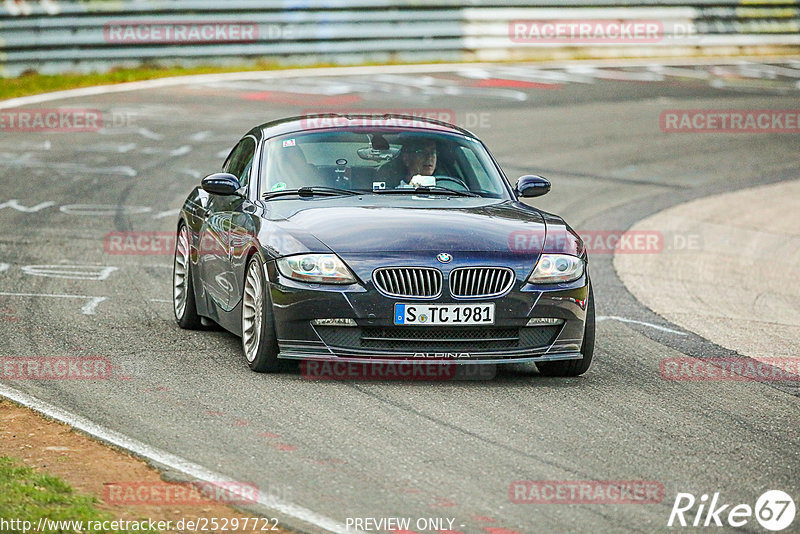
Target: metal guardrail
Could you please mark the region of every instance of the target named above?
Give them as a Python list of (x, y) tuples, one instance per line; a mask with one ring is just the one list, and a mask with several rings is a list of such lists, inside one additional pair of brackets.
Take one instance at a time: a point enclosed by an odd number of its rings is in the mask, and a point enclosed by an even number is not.
[[(311, 0), (293, 3), (280, 0), (184, 0), (5, 0), (0, 6), (0, 75), (11, 77), (27, 70), (56, 73), (71, 70), (105, 70), (114, 66), (133, 66), (146, 62), (164, 64), (216, 63), (258, 59), (279, 63), (348, 63), (370, 61), (497, 60), (579, 56), (590, 57), (688, 55), (720, 51), (753, 53), (790, 50), (800, 52), (800, 0), (552, 0), (533, 4), (528, 0)], [(546, 39), (536, 33), (544, 23), (559, 21), (575, 24), (655, 23), (660, 31), (658, 39)], [(527, 24), (515, 38), (513, 23)]]

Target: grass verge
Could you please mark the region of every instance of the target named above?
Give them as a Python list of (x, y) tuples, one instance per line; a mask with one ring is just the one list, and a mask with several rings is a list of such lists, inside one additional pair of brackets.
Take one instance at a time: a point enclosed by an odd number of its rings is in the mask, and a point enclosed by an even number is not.
[[(73, 522), (71, 528), (64, 525), (59, 528), (43, 528), (40, 533), (85, 532), (89, 529), (76, 529), (75, 524), (80, 521), (86, 526), (90, 522), (112, 521), (112, 515), (97, 508), (98, 501), (95, 497), (77, 494), (69, 485), (60, 478), (38, 472), (31, 468), (22, 465), (20, 461), (4, 456), (0, 456), (0, 532), (12, 534), (25, 534), (24, 524), (30, 525), (35, 529), (41, 517), (56, 521)], [(130, 531), (124, 530), (104, 530), (102, 531), (122, 534)], [(140, 530), (136, 532), (158, 532), (151, 530)]]
[[(4, 78), (0, 84), (0, 100), (49, 92), (92, 86), (113, 84), (168, 77), (201, 74), (249, 71), (276, 70), (289, 67), (283, 67), (276, 64), (266, 63), (251, 64), (222, 67), (209, 66), (199, 67), (147, 67), (127, 69), (116, 69), (103, 73), (91, 73), (87, 74), (71, 73), (48, 75), (31, 72), (15, 78)], [(316, 67), (328, 65), (312, 65)]]

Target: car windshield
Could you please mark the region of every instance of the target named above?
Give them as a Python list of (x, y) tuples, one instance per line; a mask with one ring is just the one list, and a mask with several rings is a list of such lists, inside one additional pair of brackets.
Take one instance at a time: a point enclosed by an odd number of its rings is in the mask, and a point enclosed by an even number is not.
[(429, 193), (496, 198), (508, 198), (509, 194), (502, 177), (481, 143), (469, 137), (433, 131), (376, 129), (359, 129), (296, 133), (268, 139), (263, 152), (266, 156), (262, 166), (262, 195), (269, 196), (283, 191), (311, 188), (331, 188), (391, 194), (424, 191)]

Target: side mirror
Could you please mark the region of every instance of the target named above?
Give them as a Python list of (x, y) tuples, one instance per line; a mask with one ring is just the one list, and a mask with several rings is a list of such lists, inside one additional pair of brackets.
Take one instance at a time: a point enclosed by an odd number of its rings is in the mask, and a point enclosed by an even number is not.
[(518, 195), (524, 197), (536, 197), (541, 196), (549, 192), (552, 184), (546, 179), (537, 175), (524, 175), (519, 178), (516, 185), (515, 190)]
[(223, 195), (236, 195), (241, 186), (237, 178), (233, 175), (229, 173), (214, 173), (203, 178), (201, 182), (201, 188), (212, 194)]

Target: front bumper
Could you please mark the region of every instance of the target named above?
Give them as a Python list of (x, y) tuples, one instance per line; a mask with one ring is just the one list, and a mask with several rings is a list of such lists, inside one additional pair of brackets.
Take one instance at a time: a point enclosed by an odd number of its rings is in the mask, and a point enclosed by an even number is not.
[[(588, 293), (588, 275), (568, 284), (537, 286), (518, 280), (507, 294), (497, 298), (474, 301), (495, 303), (495, 324), (490, 326), (396, 326), (393, 322), (395, 302), (414, 302), (413, 299), (386, 297), (369, 284), (345, 286), (315, 285), (296, 282), (283, 277), (268, 264), (269, 288), (273, 306), (280, 359), (339, 361), (356, 363), (403, 362), (462, 364), (495, 364), (580, 359)], [(357, 326), (316, 326), (311, 323), (317, 319), (353, 319)], [(526, 326), (531, 318), (554, 318), (563, 320), (561, 325)], [(469, 301), (444, 295), (431, 302), (442, 304), (462, 304)]]

